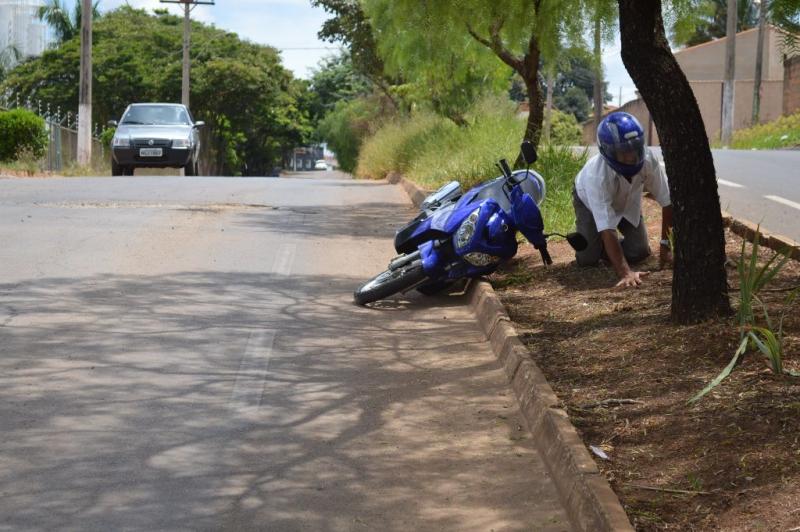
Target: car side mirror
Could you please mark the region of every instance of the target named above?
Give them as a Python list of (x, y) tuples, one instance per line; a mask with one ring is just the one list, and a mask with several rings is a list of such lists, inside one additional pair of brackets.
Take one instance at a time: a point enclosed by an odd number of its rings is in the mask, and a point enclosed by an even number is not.
[(588, 245), (588, 241), (584, 236), (576, 232), (567, 234), (566, 238), (571, 247), (577, 251), (581, 251), (585, 250)]
[(195, 122), (193, 127), (198, 128), (204, 127), (205, 126), (205, 122), (203, 121), (199, 121)]
[(531, 165), (537, 161), (538, 157), (535, 147), (530, 141), (526, 140), (521, 143), (521, 151), (524, 159), (527, 165)]
[(107, 123), (108, 126), (113, 127), (118, 127), (118, 122), (115, 120), (109, 120)]

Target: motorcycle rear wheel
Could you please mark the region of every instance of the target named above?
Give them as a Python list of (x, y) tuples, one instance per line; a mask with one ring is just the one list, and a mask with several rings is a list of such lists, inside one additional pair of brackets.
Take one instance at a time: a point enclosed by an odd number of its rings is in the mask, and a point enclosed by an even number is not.
[(387, 270), (381, 273), (357, 289), (354, 293), (354, 300), (357, 305), (364, 305), (385, 298), (399, 292), (407, 290), (411, 288), (425, 279), (426, 275), (422, 267), (421, 263), (417, 262), (405, 267), (399, 268), (396, 270)]

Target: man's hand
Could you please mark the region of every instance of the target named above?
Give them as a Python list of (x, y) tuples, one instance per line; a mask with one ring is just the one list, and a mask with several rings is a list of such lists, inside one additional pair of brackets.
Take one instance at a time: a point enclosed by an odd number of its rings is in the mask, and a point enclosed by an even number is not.
[(643, 283), (643, 277), (649, 274), (649, 272), (645, 272), (629, 271), (626, 275), (622, 277), (620, 281), (614, 287), (637, 287)]

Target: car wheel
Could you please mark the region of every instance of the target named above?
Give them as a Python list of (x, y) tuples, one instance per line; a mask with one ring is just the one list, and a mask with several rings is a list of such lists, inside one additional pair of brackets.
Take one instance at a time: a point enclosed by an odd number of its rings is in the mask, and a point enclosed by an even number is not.
[(188, 176), (187, 177), (196, 175), (195, 170), (195, 163), (191, 160), (183, 167), (184, 171), (184, 176)]
[(200, 174), (200, 165), (199, 161), (196, 161), (194, 164), (194, 174), (195, 176), (199, 176)]
[(112, 159), (111, 164), (111, 168), (112, 176), (121, 176), (125, 175), (125, 168), (116, 163), (117, 162)]

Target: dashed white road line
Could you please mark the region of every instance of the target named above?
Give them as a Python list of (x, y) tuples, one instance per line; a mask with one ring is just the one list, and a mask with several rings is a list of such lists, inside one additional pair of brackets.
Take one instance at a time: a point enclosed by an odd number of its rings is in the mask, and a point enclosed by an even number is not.
[[(726, 186), (733, 188), (745, 188), (744, 185), (718, 178), (718, 180), (717, 178), (718, 184)], [(660, 162), (661, 167), (665, 170), (665, 164), (664, 162)]]
[(230, 398), (230, 404), (234, 409), (243, 413), (257, 410), (260, 404), (272, 354), (276, 331), (272, 330), (253, 331), (249, 336)]
[(718, 179), (718, 184), (734, 188), (745, 188), (743, 185), (733, 182), (722, 179)]
[(769, 195), (764, 196), (764, 197), (771, 200), (788, 206), (796, 209), (800, 210), (800, 203), (794, 202), (790, 200), (777, 196)]
[(297, 244), (282, 244), (278, 249), (275, 257), (272, 269), (273, 274), (286, 276), (290, 275), (296, 254), (297, 250)]

